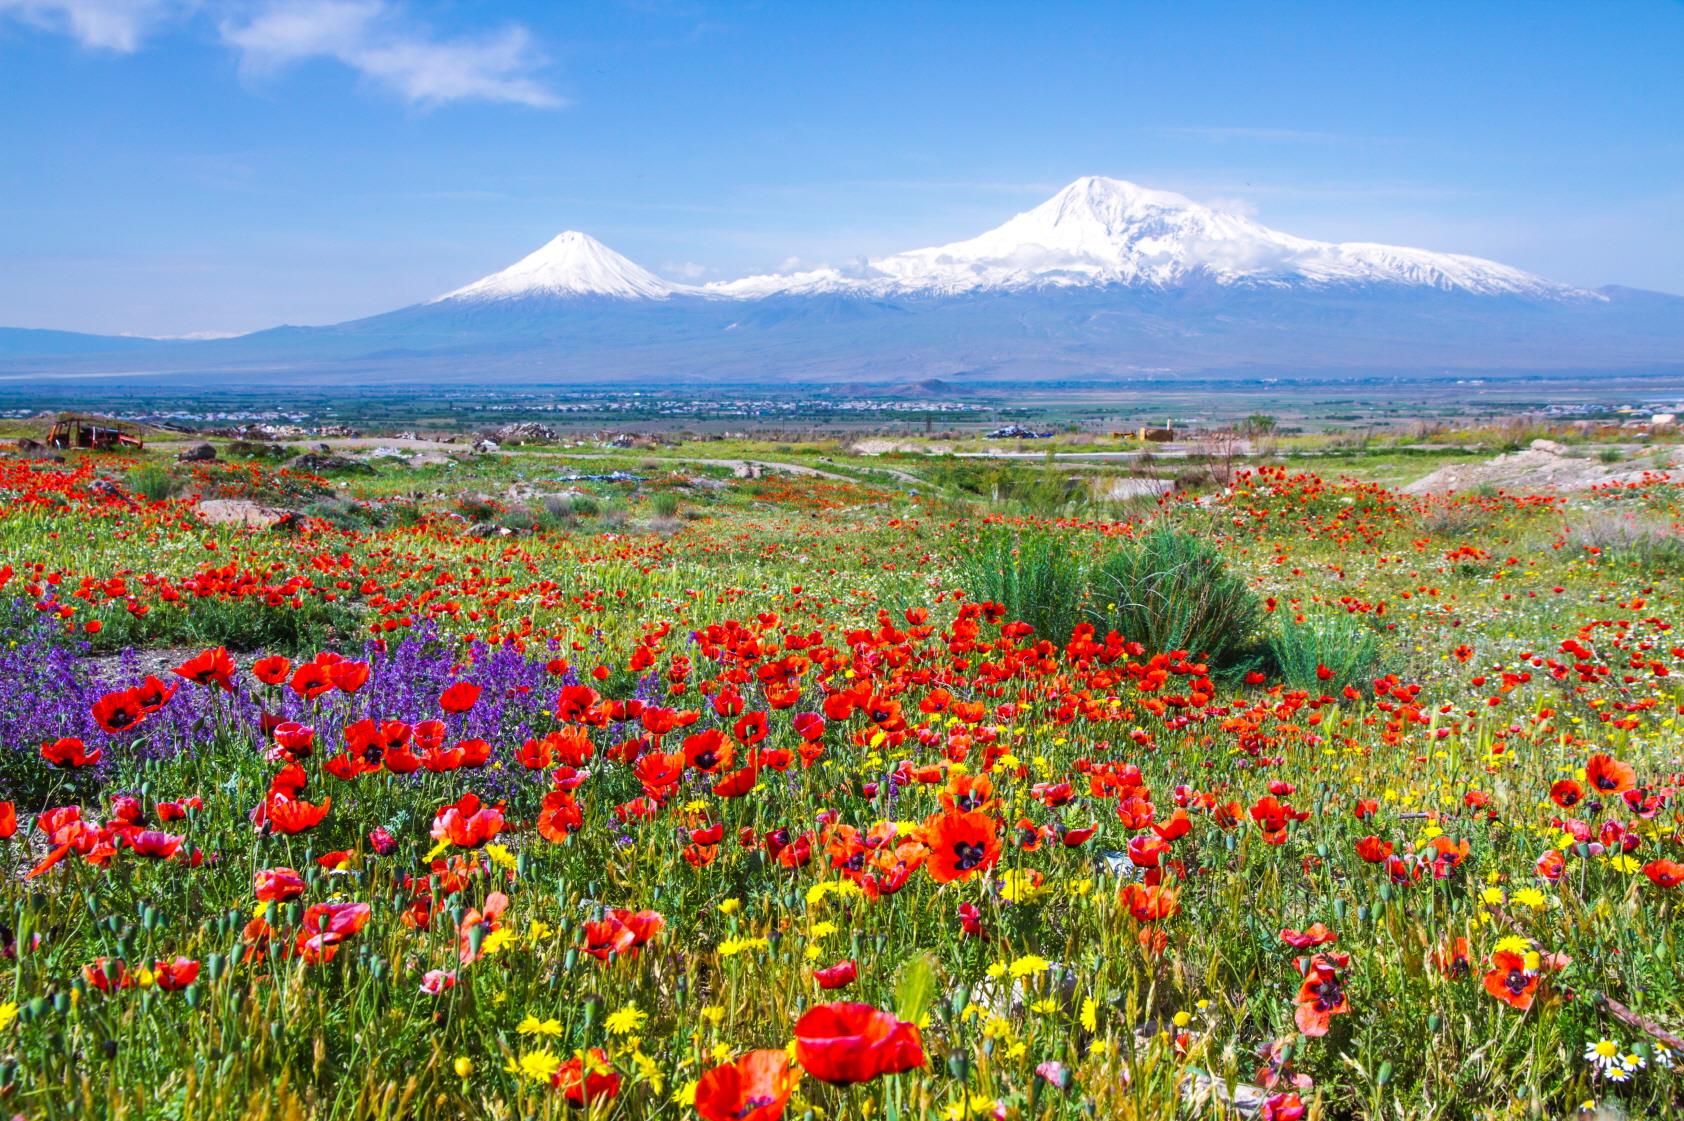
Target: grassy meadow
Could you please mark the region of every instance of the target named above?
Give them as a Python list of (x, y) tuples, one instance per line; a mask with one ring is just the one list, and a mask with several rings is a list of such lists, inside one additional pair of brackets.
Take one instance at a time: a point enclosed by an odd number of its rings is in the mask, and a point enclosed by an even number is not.
[[(0, 1110), (24, 1118), (734, 1118), (1533, 1118), (1670, 1116), (1682, 1107), (1684, 880), (1684, 542), (1676, 479), (1584, 491), (1411, 497), (1394, 488), (1440, 465), (1492, 454), (1446, 438), (1428, 452), (1357, 446), (1155, 466), (1169, 493), (1108, 502), (1100, 481), (1142, 474), (1142, 465), (851, 453), (841, 446), (707, 442), (633, 451), (532, 448), (316, 476), (259, 456), (184, 465), (165, 452), (0, 462), (0, 891)], [(297, 512), (274, 529), (204, 522), (202, 503), (221, 499)]]

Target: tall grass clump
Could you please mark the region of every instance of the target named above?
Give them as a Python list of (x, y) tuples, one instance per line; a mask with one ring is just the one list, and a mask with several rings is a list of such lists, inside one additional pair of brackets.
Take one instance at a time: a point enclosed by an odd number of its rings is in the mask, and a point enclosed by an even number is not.
[(1102, 634), (1112, 629), (1154, 652), (1185, 650), (1218, 666), (1235, 663), (1243, 656), (1262, 620), (1261, 604), (1242, 578), (1231, 571), (1213, 544), (1198, 535), (1160, 525), (1100, 561), (1088, 576), (1088, 618)]
[(991, 525), (984, 528), (974, 546), (960, 557), (961, 582), (974, 599), (1002, 604), (1008, 619), (1031, 624), (1039, 636), (1063, 643), (1083, 618), (1082, 603), (1086, 590), (1086, 567), (1073, 550), (1071, 541), (1044, 530)]
[(1380, 658), (1380, 638), (1373, 629), (1348, 616), (1327, 615), (1309, 618), (1302, 622), (1287, 620), (1267, 637), (1266, 650), (1276, 674), (1290, 686), (1311, 691), (1336, 692), (1349, 685), (1358, 685), (1376, 675)]
[(130, 471), (128, 477), (128, 486), (132, 492), (151, 501), (162, 501), (176, 496), (182, 489), (182, 482), (165, 468), (155, 464), (146, 464)]
[(1193, 534), (1161, 525), (1102, 560), (1090, 576), (1088, 614), (1099, 633), (1112, 630), (1152, 651), (1186, 650), (1217, 665), (1229, 665), (1243, 656), (1263, 618), (1263, 607), (1242, 577), (1236, 576), (1213, 544)]
[(1187, 532), (1162, 526), (1094, 561), (1086, 558), (1072, 539), (1046, 530), (994, 526), (985, 530), (961, 559), (962, 581), (973, 598), (1003, 604), (1007, 618), (1031, 624), (1040, 636), (1063, 643), (1080, 623), (1091, 623), (1101, 635), (1113, 629), (1155, 653), (1182, 649), (1220, 665), (1234, 664), (1244, 656), (1262, 620), (1261, 604), (1242, 578), (1231, 571), (1212, 543)]

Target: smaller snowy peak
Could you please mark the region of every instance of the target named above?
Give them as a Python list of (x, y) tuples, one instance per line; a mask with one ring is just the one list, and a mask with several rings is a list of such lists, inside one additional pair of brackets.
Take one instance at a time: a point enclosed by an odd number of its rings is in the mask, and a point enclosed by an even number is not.
[(431, 302), (500, 300), (539, 296), (562, 297), (607, 297), (623, 299), (664, 299), (683, 289), (664, 280), (587, 235), (576, 231), (565, 231), (533, 253), (505, 269), (439, 297)]

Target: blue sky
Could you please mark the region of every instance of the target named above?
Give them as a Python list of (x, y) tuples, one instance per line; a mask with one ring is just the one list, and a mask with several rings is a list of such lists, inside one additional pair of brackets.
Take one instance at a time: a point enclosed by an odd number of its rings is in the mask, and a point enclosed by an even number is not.
[(1108, 174), (1246, 211), (1275, 228), (1322, 239), (1384, 241), (1486, 255), (1572, 284), (1684, 288), (1684, 3), (1114, 3), (527, 3), (432, 0), (0, 0), (0, 324), (162, 334), (337, 321), (425, 299), (508, 264), (565, 228), (582, 229), (664, 276), (699, 280), (851, 259), (971, 236), (1032, 205), (1081, 174)]

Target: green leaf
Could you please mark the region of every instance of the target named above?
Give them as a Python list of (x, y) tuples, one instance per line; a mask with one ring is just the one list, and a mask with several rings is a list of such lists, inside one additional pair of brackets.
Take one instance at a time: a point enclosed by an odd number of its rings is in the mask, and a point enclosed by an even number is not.
[(917, 1023), (921, 1021), (934, 999), (937, 979), (937, 969), (935, 961), (928, 953), (913, 956), (903, 965), (896, 989), (896, 1016), (903, 1021)]

